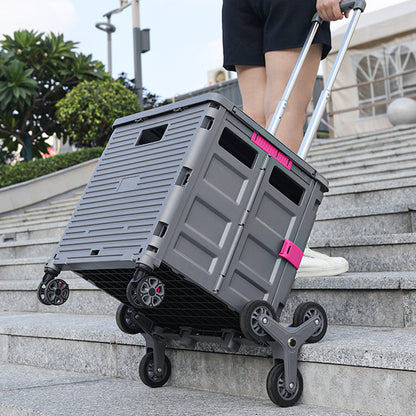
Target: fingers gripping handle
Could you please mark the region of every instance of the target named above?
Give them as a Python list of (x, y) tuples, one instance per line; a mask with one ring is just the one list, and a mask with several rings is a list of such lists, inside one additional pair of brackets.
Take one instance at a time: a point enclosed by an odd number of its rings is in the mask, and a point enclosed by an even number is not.
[[(363, 13), (366, 7), (366, 1), (364, 0), (345, 0), (340, 2), (340, 8), (342, 13), (346, 13), (350, 10), (361, 10)], [(312, 22), (317, 22), (321, 25), (323, 21), (319, 15), (317, 11), (313, 17)]]
[(348, 27), (342, 43), (340, 47), (331, 71), (329, 75), (324, 88), (320, 95), (319, 99), (309, 123), (302, 142), (297, 154), (303, 159), (305, 159), (312, 142), (314, 138), (327, 103), (331, 93), (334, 82), (339, 71), (344, 57), (362, 12), (360, 8), (356, 9)]
[(353, 9), (355, 10), (360, 9), (363, 13), (366, 7), (366, 1), (364, 0), (346, 0), (341, 2), (340, 3), (341, 12), (344, 13), (348, 11)]
[[(317, 12), (312, 20), (312, 24), (306, 40), (304, 44), (282, 97), (275, 111), (272, 119), (268, 127), (268, 131), (273, 135), (275, 135), (282, 119), (287, 106), (289, 98), (293, 90), (294, 86), (307, 55), (316, 33), (323, 21), (319, 16)], [(360, 15), (366, 5), (365, 0), (347, 0), (340, 3), (341, 9), (346, 11), (353, 8), (358, 13), (354, 13), (352, 21), (352, 26), (350, 23), (350, 33), (349, 40), (358, 21)], [(310, 143), (305, 148), (305, 137), (300, 148), (309, 150)], [(309, 134), (312, 138), (313, 131), (310, 131)], [(302, 152), (302, 157), (304, 158), (306, 154)], [(311, 140), (309, 136), (307, 140)]]

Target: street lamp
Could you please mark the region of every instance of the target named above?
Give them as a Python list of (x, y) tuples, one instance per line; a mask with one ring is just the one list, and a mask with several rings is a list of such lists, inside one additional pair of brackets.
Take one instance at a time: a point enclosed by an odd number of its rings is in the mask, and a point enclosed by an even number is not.
[(107, 33), (107, 40), (108, 60), (108, 71), (111, 76), (112, 76), (112, 51), (111, 38), (111, 34), (116, 31), (116, 27), (110, 22), (111, 16), (111, 15), (107, 16), (108, 20), (107, 22), (102, 22), (96, 23), (95, 27)]
[(120, 7), (109, 12), (103, 15), (103, 17), (107, 17), (107, 22), (100, 22), (95, 25), (97, 28), (107, 33), (107, 38), (108, 60), (108, 71), (112, 76), (112, 51), (111, 38), (111, 34), (116, 31), (116, 27), (111, 24), (111, 17), (112, 15), (120, 12), (130, 5), (131, 3), (124, 0), (120, 0)]
[(101, 22), (94, 25), (99, 29), (104, 31), (107, 33), (108, 53), (108, 70), (111, 76), (112, 74), (112, 63), (111, 34), (116, 30), (115, 26), (111, 24), (111, 17), (112, 15), (120, 12), (129, 6), (132, 5), (133, 23), (133, 37), (134, 59), (135, 81), (135, 91), (138, 97), (140, 105), (143, 109), (143, 96), (142, 73), (141, 54), (150, 50), (150, 29), (140, 29), (140, 17), (139, 0), (120, 0), (120, 7), (103, 15), (103, 17), (107, 17), (107, 22)]

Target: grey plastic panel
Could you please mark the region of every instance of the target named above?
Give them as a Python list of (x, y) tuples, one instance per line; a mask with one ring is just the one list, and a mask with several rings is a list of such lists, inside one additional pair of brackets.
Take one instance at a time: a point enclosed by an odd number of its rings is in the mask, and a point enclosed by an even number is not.
[[(162, 121), (156, 117), (137, 123), (122, 125), (115, 130), (92, 176), (59, 244), (54, 263), (69, 268), (86, 268), (85, 264), (92, 263), (87, 268), (95, 267), (104, 268), (106, 263), (116, 262), (120, 267), (134, 267), (134, 261), (147, 245), (161, 212), (167, 203), (168, 197), (175, 183), (183, 161), (197, 133), (205, 112), (205, 105), (166, 115)], [(142, 132), (151, 130), (166, 125), (167, 127), (162, 139), (144, 144), (138, 144)]]
[[(250, 299), (259, 299), (268, 301), (279, 313), (287, 301), (297, 270), (287, 261), (279, 256), (284, 240), (288, 239), (304, 251), (322, 196), (321, 184), (317, 187), (314, 181), (308, 183), (275, 162), (270, 161), (265, 173), (264, 178), (244, 227), (241, 237), (222, 287), (218, 295), (225, 302), (241, 310)], [(279, 184), (280, 188), (269, 181), (276, 173), (290, 177), (302, 193), (300, 200), (292, 196), (293, 201), (286, 194), (286, 190), (281, 188), (290, 184)]]
[[(327, 190), (325, 180), (310, 166), (221, 96), (207, 95), (123, 118), (114, 123), (115, 130), (56, 249), (53, 262), (58, 268), (73, 270), (125, 303), (125, 288), (136, 265), (141, 263), (155, 270), (171, 270), (187, 282), (188, 291), (194, 287), (219, 301), (233, 313), (240, 311), (248, 300), (266, 299), (279, 311), (287, 300), (296, 272), (295, 268), (279, 256), (284, 239), (288, 239), (304, 250), (323, 194)], [(258, 142), (252, 142), (258, 132), (284, 159), (271, 157)], [(175, 290), (175, 277), (169, 275), (169, 284)]]
[[(188, 192), (186, 205), (180, 215), (178, 224), (167, 249), (164, 260), (167, 264), (184, 274), (211, 292), (216, 284), (242, 219), (244, 215), (255, 184), (259, 175), (263, 158), (260, 149), (255, 149), (251, 144), (249, 139), (251, 132), (243, 125), (239, 125), (240, 129), (225, 121), (220, 123), (218, 119), (219, 132), (213, 127), (211, 142), (211, 148), (206, 150), (199, 172), (194, 177), (195, 181), (194, 188)], [(219, 144), (228, 137), (239, 138), (230, 148), (226, 149)], [(250, 148), (253, 158), (247, 158), (247, 152), (242, 155), (238, 154), (244, 146)], [(243, 135), (241, 129), (246, 130)], [(233, 154), (236, 149), (237, 155)]]

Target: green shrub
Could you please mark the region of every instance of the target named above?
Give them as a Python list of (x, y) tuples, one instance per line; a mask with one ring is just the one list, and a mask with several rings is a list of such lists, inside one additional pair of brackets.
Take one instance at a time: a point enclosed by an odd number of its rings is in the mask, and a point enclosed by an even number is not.
[(119, 81), (105, 80), (98, 80), (94, 81), (86, 81), (82, 82), (75, 87), (61, 100), (56, 104), (57, 112), (57, 118), (60, 124), (67, 132), (71, 143), (80, 148), (88, 147), (105, 146), (111, 136), (113, 123), (118, 118), (139, 112), (140, 108), (137, 96)]
[(23, 182), (79, 164), (92, 159), (100, 157), (104, 149), (101, 147), (96, 147), (94, 148), (88, 148), (73, 152), (70, 153), (60, 154), (50, 158), (40, 159), (36, 159), (29, 162), (25, 162), (19, 163), (14, 166), (6, 165), (0, 165), (0, 188)]

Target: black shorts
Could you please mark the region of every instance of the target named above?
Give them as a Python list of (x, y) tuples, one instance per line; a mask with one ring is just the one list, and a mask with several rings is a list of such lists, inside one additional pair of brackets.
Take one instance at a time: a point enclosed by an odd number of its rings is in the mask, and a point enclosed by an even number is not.
[[(223, 36), (224, 69), (235, 71), (235, 65), (250, 65), (265, 66), (264, 54), (269, 51), (281, 50), (302, 47), (310, 30), (312, 17), (316, 11), (316, 0), (223, 0), (222, 18)], [(326, 57), (331, 48), (331, 39), (329, 23), (325, 21), (318, 30), (313, 43), (319, 43), (323, 44), (322, 59)]]

